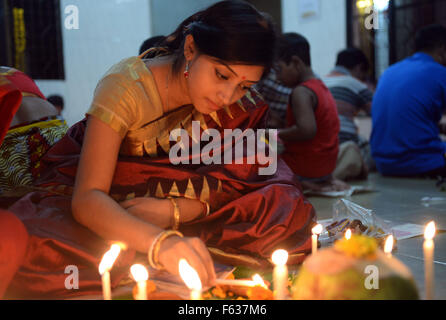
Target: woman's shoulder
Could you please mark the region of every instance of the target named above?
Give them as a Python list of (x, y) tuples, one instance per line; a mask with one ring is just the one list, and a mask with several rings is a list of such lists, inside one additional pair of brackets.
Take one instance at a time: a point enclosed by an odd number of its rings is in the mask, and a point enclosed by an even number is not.
[(147, 76), (152, 76), (150, 72), (143, 61), (137, 56), (129, 57), (124, 59), (110, 67), (104, 75), (101, 80), (111, 77), (117, 77), (121, 78), (121, 81), (135, 82)]
[(115, 119), (119, 125), (115, 125), (122, 136), (126, 131), (137, 129), (142, 125), (162, 115), (162, 104), (153, 77), (151, 73), (142, 60), (138, 57), (131, 57), (122, 60), (110, 68), (105, 74), (99, 82), (96, 88), (92, 104), (87, 114), (95, 115), (105, 122), (109, 123), (114, 122), (109, 119)]

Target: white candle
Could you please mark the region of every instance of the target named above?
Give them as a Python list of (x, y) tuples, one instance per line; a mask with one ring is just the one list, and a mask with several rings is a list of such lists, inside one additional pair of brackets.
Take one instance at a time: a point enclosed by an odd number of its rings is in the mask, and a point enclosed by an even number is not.
[(312, 254), (314, 254), (317, 252), (318, 238), (319, 235), (322, 231), (322, 226), (321, 224), (317, 224), (316, 226), (312, 228)]
[(393, 241), (394, 243), (393, 235), (389, 235), (386, 240), (385, 243), (384, 247), (384, 251), (387, 256), (387, 257), (391, 258), (392, 257)]
[(436, 229), (435, 227), (435, 223), (432, 221), (426, 225), (424, 236), (425, 238), (423, 245), (424, 258), (425, 276), (425, 288), (426, 300), (432, 300), (434, 297), (434, 281), (433, 283), (434, 269), (433, 261), (434, 253), (434, 243), (433, 238), (435, 234)]
[(139, 264), (133, 264), (130, 269), (132, 276), (137, 283), (137, 291), (135, 299), (138, 300), (147, 300), (147, 283), (148, 277), (149, 275), (147, 270), (143, 265)]
[(111, 291), (110, 276), (110, 272), (108, 271), (104, 271), (102, 275), (102, 280), (103, 298), (105, 300), (111, 300)]
[(113, 244), (108, 251), (104, 254), (99, 266), (99, 272), (102, 278), (103, 296), (104, 300), (111, 300), (111, 292), (110, 275), (110, 271), (114, 263), (119, 255), (121, 248), (118, 244)]
[(288, 258), (288, 252), (282, 249), (280, 249), (273, 252), (272, 256), (272, 260), (275, 265), (273, 272), (274, 296), (275, 300), (285, 300), (288, 295), (287, 282), (288, 284), (288, 270), (286, 265)]
[(179, 264), (179, 272), (182, 279), (190, 290), (190, 300), (201, 300), (202, 284), (198, 274), (195, 269), (191, 267), (185, 259), (180, 259)]

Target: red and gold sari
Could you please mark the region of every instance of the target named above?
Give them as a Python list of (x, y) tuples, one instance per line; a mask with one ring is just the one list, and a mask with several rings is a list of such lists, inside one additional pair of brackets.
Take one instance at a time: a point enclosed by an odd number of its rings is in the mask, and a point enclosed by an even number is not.
[[(253, 91), (234, 104), (210, 115), (199, 114), (192, 106), (185, 106), (146, 124), (125, 138), (118, 161), (110, 192), (111, 196), (118, 201), (139, 197), (184, 197), (205, 202), (210, 205), (210, 215), (182, 225), (179, 230), (188, 236), (198, 236), (204, 241), (215, 259), (227, 264), (260, 267), (269, 265), (268, 260), (273, 250), (284, 247), (290, 254), (290, 263), (300, 263), (311, 249), (311, 230), (315, 220), (314, 208), (303, 196), (299, 185), (292, 172), (282, 160), (278, 160), (276, 174), (268, 176), (258, 175), (259, 164), (221, 164), (217, 165), (191, 164), (172, 165), (169, 159), (169, 151), (174, 143), (169, 140), (169, 132), (175, 128), (183, 128), (189, 132), (193, 120), (200, 122), (200, 130), (215, 129), (222, 133), (224, 129), (251, 129), (263, 128), (268, 105)], [(85, 119), (72, 127), (64, 137), (46, 153), (42, 160), (43, 172), (33, 191), (13, 204), (9, 209), (17, 215), (26, 226), (30, 235), (29, 248), (25, 261), (10, 286), (10, 293), (23, 297), (64, 297), (101, 292), (101, 281), (97, 268), (103, 254), (108, 248), (109, 244), (73, 219), (71, 211), (71, 197), (86, 125)], [(112, 271), (112, 287), (116, 286), (128, 273), (128, 269), (135, 257), (134, 250), (127, 250), (120, 255)], [(67, 276), (64, 272), (68, 265), (77, 265), (80, 275), (79, 290), (67, 290), (63, 284)], [(130, 150), (132, 139), (143, 132), (148, 138), (141, 146)], [(88, 113), (106, 122), (113, 122), (110, 116), (93, 108)], [(119, 122), (114, 122), (116, 131), (120, 131)], [(140, 156), (135, 156), (135, 152), (141, 152)]]

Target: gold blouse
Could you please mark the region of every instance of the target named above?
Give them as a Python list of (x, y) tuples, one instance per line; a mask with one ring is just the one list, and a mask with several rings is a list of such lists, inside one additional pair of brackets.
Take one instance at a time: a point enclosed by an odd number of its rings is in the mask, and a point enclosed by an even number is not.
[(123, 60), (110, 68), (99, 82), (95, 90), (93, 101), (87, 114), (95, 116), (112, 127), (116, 131), (124, 138), (128, 131), (133, 131), (163, 115), (162, 103), (152, 74), (143, 61), (138, 57), (132, 57)]

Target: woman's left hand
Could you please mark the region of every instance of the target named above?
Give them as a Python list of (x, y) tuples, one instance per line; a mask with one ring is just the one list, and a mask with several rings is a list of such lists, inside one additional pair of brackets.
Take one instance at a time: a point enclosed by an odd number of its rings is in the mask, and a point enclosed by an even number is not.
[(159, 199), (151, 197), (138, 197), (133, 199), (120, 202), (119, 204), (131, 214), (135, 216), (140, 218), (145, 221), (164, 229), (170, 228), (173, 224), (173, 210), (172, 205), (169, 199)]

